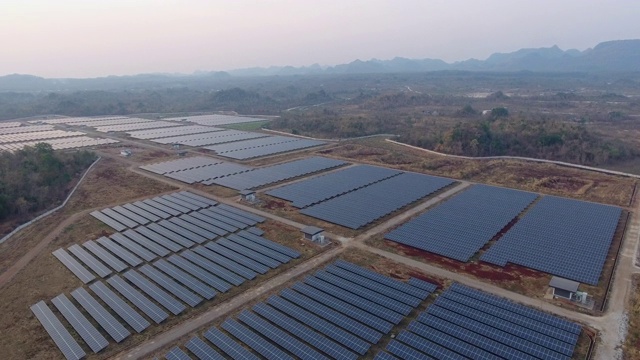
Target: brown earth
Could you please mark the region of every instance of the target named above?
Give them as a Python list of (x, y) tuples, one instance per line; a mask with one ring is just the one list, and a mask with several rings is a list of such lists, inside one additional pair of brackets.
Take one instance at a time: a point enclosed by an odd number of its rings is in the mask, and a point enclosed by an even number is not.
[(640, 274), (635, 274), (632, 279), (633, 283), (630, 302), (628, 306), (628, 315), (629, 319), (628, 332), (625, 342), (623, 346), (624, 359), (631, 360), (635, 360), (640, 359), (640, 293), (637, 288), (640, 284)]

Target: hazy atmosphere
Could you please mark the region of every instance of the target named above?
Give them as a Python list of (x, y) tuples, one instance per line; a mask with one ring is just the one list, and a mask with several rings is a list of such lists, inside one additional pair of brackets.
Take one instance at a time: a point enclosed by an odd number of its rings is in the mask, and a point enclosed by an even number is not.
[(640, 11), (640, 1), (596, 1), (592, 0), (540, 1), (443, 1), (429, 0), (386, 1), (382, 0), (352, 1), (324, 0), (320, 2), (275, 0), (263, 1), (162, 1), (140, 0), (135, 1), (25, 0), (8, 0), (0, 2), (0, 41), (5, 50), (0, 60), (0, 76), (15, 73), (52, 77), (88, 77), (160, 72), (164, 73), (224, 70), (258, 66), (288, 65), (299, 66), (315, 64), (332, 65), (360, 59), (404, 57), (411, 58), (438, 58), (450, 62), (474, 58), (483, 59), (495, 52), (509, 52), (521, 48), (558, 46), (563, 49), (587, 49), (602, 41), (640, 37), (637, 15)]

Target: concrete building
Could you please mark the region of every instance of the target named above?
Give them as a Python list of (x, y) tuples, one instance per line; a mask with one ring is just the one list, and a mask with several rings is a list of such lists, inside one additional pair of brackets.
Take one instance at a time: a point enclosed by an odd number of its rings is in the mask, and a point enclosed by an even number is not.
[(559, 277), (555, 276), (550, 280), (549, 287), (553, 288), (553, 293), (554, 297), (567, 299), (568, 300), (575, 300), (575, 296), (579, 286), (578, 282), (566, 279)]

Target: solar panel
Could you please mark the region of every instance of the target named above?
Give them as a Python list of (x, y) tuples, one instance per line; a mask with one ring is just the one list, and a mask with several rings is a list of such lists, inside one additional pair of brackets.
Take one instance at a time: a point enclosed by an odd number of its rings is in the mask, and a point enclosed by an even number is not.
[(151, 324), (133, 309), (102, 282), (94, 282), (89, 288), (121, 318), (138, 333), (139, 333), (146, 329)]
[(212, 326), (208, 331), (204, 333), (205, 339), (206, 338), (216, 346), (228, 355), (235, 360), (259, 360), (259, 358), (251, 353), (229, 337), (216, 328)]
[(253, 226), (257, 224), (257, 222), (253, 220), (244, 217), (223, 209), (218, 206), (214, 207), (211, 207), (207, 209), (208, 211), (225, 217), (236, 221), (246, 225), (247, 226)]
[(260, 236), (264, 235), (265, 231), (256, 227), (250, 227), (252, 228), (248, 228), (247, 231), (248, 232), (255, 235)]
[(147, 210), (133, 204), (123, 204), (122, 207), (140, 216), (141, 216), (149, 221), (154, 222), (158, 221), (162, 218), (158, 216)]
[(124, 225), (114, 220), (98, 211), (94, 211), (89, 214), (91, 215), (95, 218), (109, 226), (117, 231), (122, 231), (128, 228)]
[(248, 211), (243, 210), (227, 204), (220, 203), (217, 207), (220, 209), (230, 212), (259, 223), (263, 223), (266, 219), (263, 217), (255, 214)]
[(226, 360), (223, 356), (208, 345), (202, 340), (198, 337), (194, 337), (185, 344), (185, 347), (199, 359), (202, 360)]
[(244, 279), (240, 276), (229, 270), (221, 266), (190, 250), (186, 250), (180, 254), (181, 257), (188, 260), (192, 263), (197, 265), (201, 268), (233, 285), (238, 286), (244, 282)]
[(168, 200), (164, 197), (156, 197), (151, 199), (153, 200), (153, 201), (175, 210), (172, 214), (172, 215), (176, 216), (183, 213), (187, 213), (192, 210), (189, 208)]
[(272, 325), (256, 315), (250, 312), (245, 310), (238, 315), (238, 319), (268, 339), (269, 339), (287, 350), (301, 359), (307, 360), (327, 359), (327, 358), (308, 346)]
[(142, 260), (139, 258), (115, 243), (111, 239), (104, 237), (97, 239), (96, 241), (101, 245), (132, 266), (136, 266), (142, 263)]
[(456, 353), (446, 348), (407, 331), (403, 330), (396, 338), (397, 340), (414, 348), (436, 359), (440, 359), (463, 360), (467, 358)]
[(257, 274), (252, 270), (244, 266), (222, 256), (202, 246), (197, 246), (199, 247), (194, 248), (194, 252), (203, 257), (231, 271), (236, 274), (240, 275), (246, 279), (250, 280), (255, 278)]
[[(170, 215), (171, 216), (177, 216), (181, 214), (182, 212), (175, 209), (157, 201), (156, 202), (157, 198), (152, 198), (154, 199), (147, 199), (142, 201), (142, 204), (143, 203), (162, 212)], [(161, 217), (165, 219), (169, 217)]]
[(305, 309), (330, 322), (352, 333), (369, 342), (374, 344), (378, 342), (382, 336), (382, 334), (366, 326), (359, 322), (354, 320), (349, 317), (334, 310), (329, 307), (290, 289), (283, 289), (280, 294), (281, 296), (292, 303), (297, 305), (301, 308)]
[(411, 277), (407, 283), (408, 284), (415, 287), (426, 291), (429, 293), (433, 292), (437, 289), (437, 285), (412, 277)]
[(366, 299), (370, 299), (374, 303), (378, 304), (403, 315), (407, 316), (413, 308), (388, 297), (370, 290), (353, 282), (347, 281), (344, 279), (333, 275), (325, 271), (319, 271), (315, 273), (315, 277), (328, 283), (354, 294)]
[(165, 358), (168, 360), (190, 360), (191, 358), (183, 351), (179, 348), (177, 347), (173, 347), (166, 355), (165, 353)]
[(402, 315), (386, 308), (362, 297), (354, 294), (314, 277), (308, 277), (303, 281), (308, 285), (312, 286), (321, 291), (338, 298), (350, 304), (353, 304), (362, 309), (381, 318), (394, 324), (398, 324), (403, 319)]
[(181, 199), (178, 197), (172, 195), (174, 194), (168, 194), (170, 195), (165, 195), (161, 196), (161, 198), (166, 200), (172, 203), (172, 204), (176, 204), (185, 208), (188, 209), (187, 211), (183, 211), (183, 213), (189, 212), (189, 210), (194, 210), (198, 210), (202, 207), (190, 202), (188, 202)]
[(357, 355), (321, 334), (307, 327), (288, 316), (263, 303), (259, 303), (253, 307), (253, 311), (277, 325), (293, 334), (307, 343), (313, 346), (334, 358), (357, 359)]
[(235, 220), (211, 211), (212, 208), (206, 208), (208, 209), (203, 209), (197, 212), (203, 215), (207, 216), (216, 220), (227, 224), (239, 229), (243, 229), (247, 227), (248, 227), (248, 225), (239, 221)]
[[(180, 218), (172, 218), (168, 220), (177, 226), (178, 226), (200, 236), (201, 237), (194, 237), (193, 240), (199, 243), (201, 243), (207, 240), (211, 240), (215, 239), (218, 235), (212, 232), (195, 225)], [(204, 238), (206, 240), (199, 241)], [(192, 239), (191, 235), (189, 238)]]
[[(508, 263), (513, 263), (565, 278), (593, 285), (597, 285), (622, 213), (621, 208), (550, 196), (545, 196), (495, 244), (481, 256), (480, 260), (504, 267)], [(566, 257), (562, 254), (572, 254)]]
[(94, 280), (95, 276), (87, 270), (76, 260), (72, 257), (63, 249), (59, 249), (51, 253), (75, 275), (84, 283), (86, 284)]
[(330, 295), (305, 284), (301, 283), (297, 283), (291, 288), (298, 292), (325, 305), (362, 323), (382, 333), (386, 334), (393, 328), (393, 324), (383, 319), (373, 315), (349, 302)]
[(107, 208), (100, 211), (103, 214), (115, 220), (125, 226), (131, 228), (135, 227), (139, 224), (134, 221), (118, 213), (111, 209)]
[(413, 173), (404, 173), (371, 185), (325, 201), (301, 210), (300, 213), (346, 227), (353, 229), (358, 229), (402, 208), (435, 192), (451, 184), (452, 180)]
[(221, 292), (225, 292), (231, 289), (231, 285), (230, 285), (224, 281), (208, 272), (188, 261), (184, 258), (180, 256), (176, 255), (171, 255), (168, 259), (169, 262), (174, 265), (185, 271), (196, 278), (212, 287), (217, 290)]
[[(200, 244), (208, 240), (208, 239), (189, 230), (181, 226), (175, 224), (175, 223), (171, 221), (177, 218), (173, 218), (168, 221), (164, 220), (160, 221), (158, 224), (163, 227), (179, 235), (183, 238), (185, 238), (192, 242), (198, 243)], [(150, 226), (157, 225), (155, 224), (151, 224)]]
[(235, 232), (239, 229), (236, 227), (206, 215), (200, 212), (193, 212), (188, 215), (192, 218), (196, 219), (214, 226), (227, 232)]
[(177, 283), (173, 280), (156, 269), (149, 265), (145, 265), (140, 268), (140, 272), (141, 272), (162, 287), (192, 307), (196, 306), (203, 300), (198, 296)]
[[(172, 216), (171, 214), (164, 211), (158, 208), (141, 201), (137, 201), (137, 202), (132, 203), (132, 205), (137, 206), (136, 207), (148, 212), (162, 219), (167, 219)], [(154, 222), (157, 221), (156, 219)]]
[(129, 336), (130, 332), (120, 323), (83, 288), (79, 288), (71, 292), (71, 294), (74, 298), (109, 335), (117, 342), (120, 342)]
[(112, 234), (109, 238), (124, 248), (128, 250), (146, 261), (151, 261), (157, 258), (157, 255), (156, 255), (144, 248), (139, 245), (123, 235), (119, 233)]
[(272, 259), (281, 263), (288, 263), (292, 259), (288, 256), (276, 251), (272, 250), (257, 243), (246, 239), (234, 234), (230, 234), (225, 238), (245, 248), (247, 248), (260, 254), (268, 257)]
[[(174, 232), (155, 223), (152, 223), (147, 226), (148, 229), (165, 237), (175, 243), (183, 247), (187, 248), (192, 247), (195, 243), (181, 235)], [(135, 229), (138, 230), (140, 229)]]
[(142, 276), (134, 270), (129, 270), (122, 275), (131, 282), (148, 295), (165, 308), (175, 315), (179, 314), (185, 310), (185, 306), (154, 284)]
[[(224, 229), (215, 226), (207, 222), (201, 220), (191, 215), (183, 214), (179, 218), (193, 225), (203, 229), (214, 234), (218, 236), (224, 236), (229, 232)], [(192, 214), (196, 214), (194, 211)]]
[(408, 330), (433, 343), (451, 350), (469, 358), (488, 359), (500, 359), (502, 358), (459, 339), (458, 338), (436, 329), (425, 325), (417, 321), (412, 321), (407, 328)]
[(157, 233), (146, 227), (140, 227), (136, 229), (135, 228), (135, 232), (145, 236), (147, 238), (167, 249), (173, 252), (178, 252), (184, 247), (176, 243)]
[(63, 325), (42, 300), (30, 307), (31, 310), (60, 350), (67, 360), (81, 360), (86, 354)]
[(293, 360), (293, 358), (252, 331), (238, 322), (232, 319), (228, 319), (222, 323), (221, 327), (261, 355), (270, 360), (276, 360), (289, 359)]
[(127, 268), (127, 265), (125, 264), (103, 248), (101, 247), (92, 240), (89, 240), (82, 245), (92, 253), (103, 261), (117, 272), (120, 272)]
[(240, 264), (252, 270), (261, 274), (265, 274), (269, 269), (269, 268), (261, 264), (238, 253), (230, 250), (216, 243), (211, 242), (204, 245), (207, 249), (211, 250)]
[(155, 267), (185, 286), (206, 299), (211, 299), (216, 295), (216, 291), (201, 281), (163, 259), (160, 259), (153, 263)]
[(279, 297), (273, 296), (267, 300), (267, 303), (284, 313), (294, 318), (300, 322), (310, 327), (356, 352), (363, 356), (367, 352), (370, 346), (364, 341), (306, 310), (287, 301)]
[(180, 191), (179, 194), (192, 198), (201, 202), (203, 202), (211, 206), (214, 206), (218, 204), (218, 202), (214, 200), (208, 198), (188, 191)]
[(217, 239), (216, 243), (227, 248), (245, 256), (257, 262), (267, 266), (272, 269), (276, 268), (281, 265), (281, 263), (271, 258), (252, 250), (237, 243), (231, 241), (225, 238), (222, 238), (218, 240)]
[(149, 221), (149, 220), (121, 206), (116, 206), (110, 209), (129, 219), (133, 221), (139, 225), (144, 225), (150, 222)]
[(107, 346), (108, 342), (99, 332), (75, 306), (71, 302), (63, 293), (52, 299), (52, 302), (59, 311), (72, 326), (74, 329), (91, 349), (95, 353), (99, 352)]
[(178, 199), (186, 203), (190, 203), (196, 206), (198, 206), (198, 208), (205, 208), (210, 206), (212, 205), (207, 202), (203, 202), (199, 200), (189, 196), (186, 196), (181, 193), (172, 193), (170, 197)]
[(385, 352), (381, 351), (382, 352), (378, 352), (374, 358), (374, 360), (396, 360), (397, 358)]
[(134, 230), (128, 230), (122, 233), (122, 234), (139, 245), (149, 250), (158, 256), (163, 257), (170, 253), (168, 250), (154, 242), (141, 235), (141, 234)]
[(401, 302), (410, 307), (416, 307), (421, 303), (421, 299), (408, 295), (376, 282), (332, 265), (325, 268), (325, 270), (333, 275), (340, 277), (353, 283), (358, 284), (365, 288), (385, 296), (386, 297)]
[(113, 272), (100, 262), (94, 257), (85, 250), (78, 245), (74, 244), (67, 249), (85, 264), (99, 276), (103, 278), (107, 276)]
[(512, 221), (536, 199), (537, 195), (532, 193), (484, 185), (474, 185), (385, 235), (385, 239), (461, 261), (466, 262), (487, 243)]
[(427, 360), (431, 358), (424, 354), (405, 345), (395, 340), (391, 340), (387, 346), (386, 350), (399, 357), (403, 359), (410, 360), (420, 360), (424, 359)]
[(114, 275), (106, 281), (130, 302), (143, 312), (150, 318), (158, 324), (168, 318), (168, 314), (138, 291), (117, 275)]
[(238, 235), (246, 239), (254, 242), (262, 246), (276, 251), (286, 255), (291, 258), (299, 258), (301, 253), (288, 247), (277, 243), (260, 236), (250, 233), (247, 231), (239, 231)]

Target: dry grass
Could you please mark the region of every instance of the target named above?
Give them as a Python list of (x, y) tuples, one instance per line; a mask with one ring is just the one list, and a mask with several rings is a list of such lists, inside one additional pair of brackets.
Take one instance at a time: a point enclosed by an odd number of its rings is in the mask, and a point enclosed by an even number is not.
[(640, 275), (634, 274), (632, 279), (633, 283), (628, 311), (629, 324), (628, 325), (628, 333), (623, 345), (624, 359), (630, 360), (640, 359), (640, 293), (638, 290), (640, 283)]
[(106, 147), (102, 147), (99, 152), (113, 156), (121, 156), (119, 151), (126, 149), (131, 150), (132, 154), (130, 157), (124, 158), (130, 161), (139, 163), (158, 162), (171, 160), (172, 157), (176, 158), (175, 154), (166, 150), (155, 149), (133, 145), (129, 143), (119, 143)]
[(381, 139), (368, 139), (341, 144), (329, 149), (317, 151), (317, 154), (400, 169), (463, 180), (478, 182), (553, 195), (628, 207), (636, 184), (635, 179), (609, 175), (550, 164), (500, 160), (466, 160), (443, 157), (389, 143)]
[[(0, 352), (6, 359), (48, 359), (60, 357), (59, 351), (30, 310), (29, 306), (44, 299), (53, 310), (50, 300), (63, 292), (70, 298), (69, 292), (83, 284), (50, 253), (56, 249), (112, 233), (104, 224), (87, 215), (77, 222), (69, 226), (39, 255), (25, 268), (14, 277), (0, 293), (0, 331), (3, 335), (0, 341)], [(294, 248), (301, 252), (301, 257), (270, 271), (223, 294), (218, 294), (214, 299), (207, 301), (195, 308), (189, 308), (179, 316), (172, 316), (161, 325), (153, 325), (140, 335), (132, 331), (132, 336), (119, 344), (112, 343), (99, 354), (92, 354), (87, 347), (88, 359), (104, 359), (112, 356), (126, 348), (132, 347), (168, 329), (192, 318), (214, 306), (264, 282), (269, 279), (280, 274), (320, 253), (332, 247), (321, 248), (301, 239), (298, 230), (276, 222), (268, 220), (258, 226), (266, 232), (266, 237), (284, 245)], [(77, 335), (72, 333), (80, 344), (84, 343)], [(67, 330), (72, 328), (67, 324)]]

